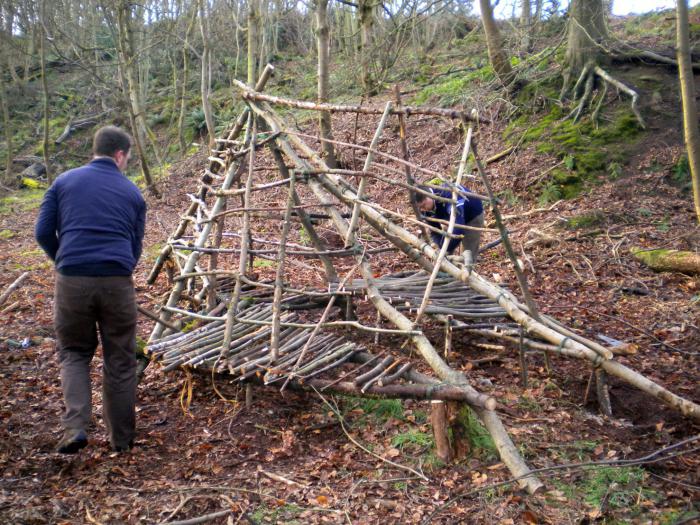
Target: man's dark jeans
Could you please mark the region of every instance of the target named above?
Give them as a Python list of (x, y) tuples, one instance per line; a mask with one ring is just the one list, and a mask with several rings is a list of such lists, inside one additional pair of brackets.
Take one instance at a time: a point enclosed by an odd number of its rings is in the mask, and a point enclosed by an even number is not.
[(61, 371), (61, 379), (66, 410), (62, 420), (65, 429), (87, 429), (91, 416), (91, 397), (90, 364), (98, 343), (98, 328), (103, 350), (103, 415), (112, 446), (116, 448), (127, 448), (133, 440), (135, 434), (136, 360), (135, 356), (137, 315), (134, 288), (132, 278), (120, 276), (102, 277), (67, 276), (56, 273), (54, 318)]

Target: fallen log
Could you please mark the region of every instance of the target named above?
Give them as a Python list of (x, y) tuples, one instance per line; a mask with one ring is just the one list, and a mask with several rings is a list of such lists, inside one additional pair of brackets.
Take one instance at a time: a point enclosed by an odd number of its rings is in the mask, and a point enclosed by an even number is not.
[(99, 123), (101, 118), (113, 111), (114, 110), (110, 109), (98, 114), (86, 116), (78, 119), (70, 118), (61, 134), (54, 142), (57, 146), (62, 143), (75, 131), (93, 126)]
[(629, 250), (633, 256), (647, 266), (656, 271), (672, 271), (690, 274), (696, 274), (700, 273), (700, 254), (695, 252), (666, 249), (646, 249), (634, 247)]
[(18, 164), (25, 167), (31, 166), (32, 164), (43, 163), (43, 159), (38, 156), (28, 155), (26, 156), (19, 156), (12, 159), (13, 164)]

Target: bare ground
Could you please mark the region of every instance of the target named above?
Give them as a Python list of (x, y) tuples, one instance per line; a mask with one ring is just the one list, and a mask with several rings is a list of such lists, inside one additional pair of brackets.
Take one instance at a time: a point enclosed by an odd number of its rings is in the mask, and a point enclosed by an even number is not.
[[(139, 388), (138, 437), (134, 451), (119, 455), (109, 452), (101, 416), (101, 391), (96, 388), (91, 446), (72, 458), (52, 452), (60, 433), (60, 392), (51, 321), (53, 271), (34, 244), (31, 233), (37, 210), (17, 203), (13, 212), (0, 217), (0, 260), (0, 291), (26, 269), (31, 277), (6, 305), (16, 302), (0, 322), (0, 381), (4, 392), (0, 403), (0, 519), (5, 523), (158, 523), (231, 510), (211, 523), (420, 523), (431, 516), (434, 523), (674, 523), (699, 511), (700, 457), (697, 451), (644, 467), (641, 477), (609, 478), (581, 469), (542, 473), (548, 490), (534, 497), (519, 493), (513, 485), (491, 486), (510, 477), (494, 455), (481, 450), (449, 466), (436, 463), (427, 444), (407, 437), (430, 432), (424, 402), (404, 402), (403, 415), (383, 416), (376, 408), (350, 400), (340, 401), (351, 434), (375, 453), (425, 472), (430, 481), (423, 481), (364, 452), (349, 440), (333, 414), (316, 395), (255, 388), (253, 406), (245, 409), (239, 387), (219, 378), (216, 394), (209, 379), (149, 367)], [(498, 189), (512, 188), (517, 200), (503, 206), (517, 251), (521, 254), (536, 302), (547, 312), (593, 339), (603, 335), (637, 346), (637, 354), (619, 360), (682, 395), (700, 403), (698, 356), (700, 279), (680, 274), (651, 272), (628, 254), (631, 246), (653, 246), (697, 250), (700, 239), (689, 196), (669, 184), (670, 171), (681, 152), (677, 131), (642, 144), (618, 180), (603, 182), (582, 196), (538, 213), (530, 184), (555, 161), (524, 147), (489, 169)], [(449, 363), (465, 371), (472, 382), (501, 402), (500, 413), (519, 449), (532, 467), (548, 467), (564, 463), (638, 457), (698, 434), (699, 427), (626, 384), (611, 383), (614, 418), (599, 415), (593, 394), (585, 395), (590, 370), (581, 363), (555, 358), (550, 376), (538, 358), (531, 360), (529, 388), (520, 387), (517, 355), (458, 337)], [(139, 301), (148, 308), (158, 303), (169, 288), (163, 277), (152, 287), (143, 283), (158, 247), (171, 231), (195, 186), (202, 156), (178, 164), (164, 185), (164, 199), (150, 200), (146, 255), (136, 273)], [(438, 171), (448, 169), (459, 157), (459, 132), (451, 122), (416, 118), (410, 122), (410, 144), (414, 162)], [(515, 286), (514, 277), (501, 247), (484, 254), (477, 271), (489, 279)], [(338, 121), (336, 138), (368, 143), (375, 124), (371, 119)], [(406, 209), (404, 191), (376, 184), (369, 189), (374, 199), (391, 209)], [(481, 131), (478, 140), (484, 158), (503, 149), (498, 125)], [(598, 220), (586, 228), (566, 229), (566, 219), (595, 211)], [(393, 256), (380, 256), (372, 262), (383, 273), (405, 267)], [(319, 273), (296, 268), (295, 278), (313, 284)], [(535, 242), (534, 229), (550, 234), (555, 242)], [(138, 332), (145, 339), (153, 325), (142, 317)], [(395, 350), (401, 341), (384, 338), (378, 347)], [(498, 361), (475, 365), (470, 361), (498, 353)], [(255, 224), (272, 238), (278, 230), (260, 221)], [(24, 350), (13, 345), (27, 336), (34, 344)], [(445, 511), (440, 507), (452, 497), (468, 492)], [(590, 500), (595, 483), (605, 486), (598, 499)], [(281, 202), (281, 192), (264, 197), (268, 203)], [(442, 331), (437, 325), (430, 335), (439, 343)], [(341, 157), (352, 167), (352, 155), (346, 150)], [(100, 384), (100, 370), (95, 366), (94, 385)], [(365, 346), (378, 350), (366, 337)], [(262, 277), (272, 270), (260, 267)], [(382, 146), (392, 151), (388, 138)]]

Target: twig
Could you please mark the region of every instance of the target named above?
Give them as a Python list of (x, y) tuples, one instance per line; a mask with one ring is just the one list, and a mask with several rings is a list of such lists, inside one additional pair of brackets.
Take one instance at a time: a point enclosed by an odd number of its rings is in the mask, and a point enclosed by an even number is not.
[(227, 509), (225, 510), (219, 511), (201, 516), (185, 520), (175, 521), (165, 523), (162, 525), (194, 525), (211, 521), (217, 518), (228, 515), (233, 513), (233, 509)]
[[(616, 467), (628, 467), (654, 463), (670, 459), (674, 457), (691, 453), (697, 451), (698, 447), (659, 458), (660, 455), (687, 444), (700, 440), (700, 434), (671, 445), (657, 450), (647, 455), (637, 459), (625, 460), (606, 460), (594, 462), (571, 463), (567, 464), (557, 465), (532, 470), (529, 474), (548, 472), (570, 469), (579, 469), (590, 466), (595, 467), (601, 466)], [(464, 492), (453, 497), (437, 508), (422, 522), (422, 525), (428, 525), (433, 519), (436, 514), (445, 510), (454, 503), (470, 495), (502, 486), (514, 483), (524, 476), (520, 476)]]
[(674, 352), (692, 356), (700, 355), (700, 352), (685, 351), (671, 345), (663, 341), (645, 329), (638, 327), (619, 317), (600, 312), (592, 308), (579, 305), (560, 305), (549, 307), (552, 309), (582, 309), (593, 313), (600, 316), (615, 320), (653, 339), (662, 345)]
[(180, 511), (191, 499), (194, 499), (190, 496), (186, 497), (182, 497), (182, 494), (180, 497), (180, 502), (176, 508), (161, 522), (161, 525), (164, 525)]
[(265, 471), (263, 470), (259, 470), (260, 473), (273, 480), (279, 482), (281, 482), (289, 486), (295, 486), (299, 487), (304, 488), (308, 487), (308, 485), (303, 484), (274, 473)]
[(5, 302), (16, 289), (20, 287), (24, 280), (29, 276), (29, 272), (24, 272), (12, 283), (8, 287), (0, 296), (0, 306), (5, 303)]

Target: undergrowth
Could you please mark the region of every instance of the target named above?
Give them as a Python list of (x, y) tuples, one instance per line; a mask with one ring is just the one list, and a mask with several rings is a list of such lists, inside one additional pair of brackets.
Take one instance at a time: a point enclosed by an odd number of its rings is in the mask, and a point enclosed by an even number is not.
[(600, 510), (624, 511), (627, 517), (636, 517), (643, 513), (645, 505), (656, 502), (662, 497), (659, 493), (645, 485), (647, 476), (645, 470), (639, 467), (597, 467), (585, 471), (578, 479), (570, 483), (555, 480), (553, 484), (571, 501), (581, 500), (590, 508)]
[(572, 198), (578, 195), (589, 185), (602, 178), (620, 178), (628, 153), (634, 148), (643, 131), (628, 106), (621, 105), (608, 108), (598, 122), (594, 122), (590, 113), (577, 122), (567, 117), (570, 109), (557, 102), (558, 92), (558, 79), (550, 76), (544, 80), (527, 85), (520, 93), (518, 99), (521, 109), (518, 116), (509, 124), (504, 133), (504, 139), (513, 145), (520, 143), (533, 145), (537, 154), (551, 154), (562, 161), (538, 184), (539, 204), (544, 205), (560, 199)]

